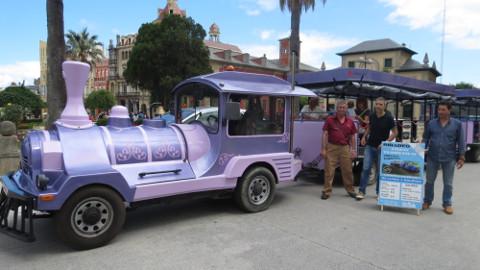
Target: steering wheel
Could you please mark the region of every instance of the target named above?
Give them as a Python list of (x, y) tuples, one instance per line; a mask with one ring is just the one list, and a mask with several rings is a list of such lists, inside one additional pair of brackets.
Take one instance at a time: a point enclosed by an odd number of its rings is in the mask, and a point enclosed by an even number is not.
[(217, 126), (218, 122), (218, 117), (214, 115), (209, 115), (206, 120), (207, 120), (207, 122), (210, 127), (215, 128)]

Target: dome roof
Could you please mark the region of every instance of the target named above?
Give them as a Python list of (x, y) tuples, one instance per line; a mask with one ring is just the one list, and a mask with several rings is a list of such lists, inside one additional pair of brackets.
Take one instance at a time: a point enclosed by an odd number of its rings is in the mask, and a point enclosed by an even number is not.
[(214, 23), (210, 26), (209, 33), (210, 34), (219, 34), (220, 32), (218, 25), (215, 23)]

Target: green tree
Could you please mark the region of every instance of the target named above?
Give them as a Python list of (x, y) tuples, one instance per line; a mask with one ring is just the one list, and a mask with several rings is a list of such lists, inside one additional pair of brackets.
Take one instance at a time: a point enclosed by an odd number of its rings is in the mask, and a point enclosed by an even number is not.
[(470, 83), (464, 82), (463, 81), (458, 83), (457, 83), (454, 85), (456, 89), (473, 89), (474, 87), (474, 85)]
[(140, 29), (125, 71), (124, 76), (127, 82), (138, 87), (150, 90), (151, 92), (152, 101), (161, 101), (165, 104), (168, 104), (170, 92), (173, 87), (184, 79), (195, 76), (212, 72), (209, 62), (209, 53), (203, 42), (206, 35), (205, 30), (191, 18), (186, 18), (176, 15), (169, 15), (164, 18), (160, 24), (152, 23), (143, 24)]
[[(300, 50), (300, 26), (301, 16), (302, 10), (307, 11), (311, 8), (314, 9), (315, 5), (315, 0), (279, 0), (281, 10), (284, 11), (286, 7), (291, 13), (291, 25), (290, 48), (290, 56), (292, 52), (296, 52), (296, 56)], [(295, 73), (299, 71), (299, 65), (300, 61), (299, 57), (295, 57), (294, 65), (295, 69)], [(328, 0), (322, 0), (323, 6)]]
[(63, 15), (63, 0), (47, 0), (46, 2), (48, 35), (47, 42), (47, 67), (48, 71), (47, 76), (47, 92), (48, 118), (46, 124), (46, 128), (49, 128), (60, 116), (66, 102), (66, 88), (62, 73), (62, 64), (64, 60), (65, 54), (64, 26)]
[(4, 91), (0, 92), (0, 107), (4, 107), (9, 104), (16, 104), (22, 107), (25, 113), (28, 112), (32, 112), (34, 115), (39, 116), (41, 112), (41, 108), (45, 107), (45, 104), (38, 95), (34, 93), (30, 90), (26, 88), (22, 87), (13, 86), (5, 89)]
[(66, 57), (72, 60), (84, 62), (90, 64), (90, 66), (93, 66), (104, 58), (103, 51), (101, 47), (102, 43), (98, 42), (98, 35), (91, 35), (85, 27), (81, 32), (77, 33), (71, 30), (65, 35), (67, 39), (66, 46)]
[(115, 105), (115, 98), (111, 92), (101, 89), (103, 90), (98, 90), (90, 93), (86, 99), (85, 103), (86, 107), (92, 111), (93, 113), (97, 109), (99, 109), (103, 111), (107, 111), (112, 108), (111, 107)]
[(18, 128), (18, 126), (23, 118), (24, 112), (24, 111), (21, 105), (15, 104), (8, 104), (4, 106), (0, 112), (0, 121), (10, 121), (14, 123)]

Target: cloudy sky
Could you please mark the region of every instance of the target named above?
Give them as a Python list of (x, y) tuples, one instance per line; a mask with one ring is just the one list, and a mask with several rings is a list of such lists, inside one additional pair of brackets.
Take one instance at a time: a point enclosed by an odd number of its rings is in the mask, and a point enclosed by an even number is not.
[[(334, 68), (340, 66), (340, 57), (335, 54), (365, 40), (389, 38), (399, 43), (404, 43), (411, 49), (419, 53), (413, 58), (421, 62), (425, 53), (428, 53), (430, 61), (436, 61), (439, 71), (442, 67), (441, 56), (444, 0), (341, 0), (329, 0), (324, 7), (319, 0), (314, 10), (310, 10), (302, 16), (301, 29), (302, 48), (301, 53), (302, 62), (318, 67), (325, 61), (327, 68)], [(179, 5), (196, 21), (206, 29), (214, 22), (220, 26), (222, 42), (238, 45), (244, 51), (256, 57), (265, 54), (270, 58), (278, 58), (278, 39), (288, 36), (290, 25), (290, 13), (280, 11), (277, 0), (178, 0)], [(0, 38), (0, 88), (8, 85), (12, 82), (20, 82), (25, 80), (28, 85), (39, 76), (39, 41), (47, 38), (45, 0), (0, 1)], [(81, 0), (64, 0), (65, 31), (71, 30), (79, 31), (86, 26), (91, 34), (96, 34), (105, 45), (118, 34), (136, 33), (142, 23), (153, 21), (157, 15), (157, 9), (165, 6), (167, 0)], [(446, 0), (446, 16), (443, 67), (443, 76), (439, 80), (446, 84), (464, 81), (473, 83), (480, 88), (480, 70), (476, 64), (480, 61), (480, 0)]]

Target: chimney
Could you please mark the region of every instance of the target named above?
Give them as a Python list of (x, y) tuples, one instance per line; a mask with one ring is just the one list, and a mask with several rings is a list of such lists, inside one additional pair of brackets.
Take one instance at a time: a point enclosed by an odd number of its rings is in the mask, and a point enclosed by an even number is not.
[(93, 124), (89, 118), (84, 106), (83, 98), (84, 90), (89, 75), (90, 67), (88, 64), (80, 62), (70, 61), (66, 61), (62, 63), (63, 72), (63, 76), (65, 80), (67, 91), (67, 100), (66, 105), (60, 117), (55, 123), (58, 125), (70, 128), (79, 129), (91, 127)]
[(232, 60), (232, 50), (225, 50), (224, 53), (225, 60), (230, 61)]
[(279, 64), (282, 66), (288, 67), (290, 63), (290, 38), (288, 37), (289, 38), (284, 38), (279, 40), (279, 49), (280, 47), (279, 56)]
[(250, 55), (247, 53), (246, 53), (242, 55), (243, 57), (242, 62), (247, 63), (249, 63), (250, 59)]
[(267, 62), (267, 58), (265, 53), (261, 59), (261, 64), (262, 66), (266, 66)]

